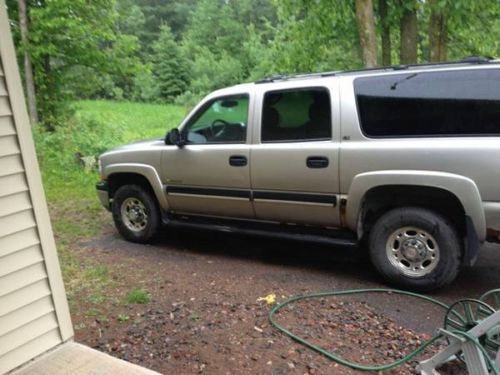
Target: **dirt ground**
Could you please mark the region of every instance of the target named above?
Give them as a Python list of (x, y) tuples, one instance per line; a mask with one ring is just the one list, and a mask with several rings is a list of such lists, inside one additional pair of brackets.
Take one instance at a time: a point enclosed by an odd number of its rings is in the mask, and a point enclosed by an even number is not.
[[(272, 306), (257, 299), (275, 293), (277, 303), (297, 294), (358, 288), (386, 287), (372, 268), (363, 258), (363, 252), (343, 249), (334, 249), (314, 244), (212, 233), (168, 229), (151, 245), (137, 245), (123, 241), (111, 226), (104, 228), (102, 238), (78, 244), (74, 250), (76, 256), (90, 258), (94, 263), (107, 266), (110, 271), (111, 282), (104, 290), (106, 303), (98, 304), (82, 291), (71, 305), (76, 340), (115, 356), (166, 374), (348, 374), (361, 373), (335, 363), (283, 335), (268, 323), (268, 314)], [(436, 329), (442, 325), (443, 311), (425, 302), (394, 295), (368, 295), (354, 297), (313, 299), (302, 301), (285, 308), (276, 315), (277, 321), (285, 327), (311, 341), (350, 360), (366, 364), (391, 362), (405, 354), (433, 335)], [(433, 295), (447, 304), (464, 297), (479, 297), (483, 292), (500, 286), (500, 247), (490, 246), (485, 249), (476, 268), (463, 270), (459, 278), (452, 286)], [(141, 288), (149, 293), (151, 300), (144, 304), (123, 303), (123, 296), (133, 288)], [(414, 373), (415, 361), (388, 373)], [(448, 366), (447, 373), (464, 373), (463, 367), (455, 364)]]

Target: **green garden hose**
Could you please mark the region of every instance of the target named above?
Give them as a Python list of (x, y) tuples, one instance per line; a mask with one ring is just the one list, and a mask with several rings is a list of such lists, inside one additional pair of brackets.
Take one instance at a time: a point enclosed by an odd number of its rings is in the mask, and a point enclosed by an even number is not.
[[(284, 307), (300, 300), (336, 296), (346, 296), (358, 294), (375, 293), (383, 293), (404, 295), (420, 299), (427, 301), (448, 311), (449, 306), (433, 298), (415, 293), (400, 290), (386, 289), (356, 289), (354, 290), (346, 290), (334, 292), (324, 292), (300, 295), (295, 296), (279, 304), (272, 308), (269, 314), (269, 320), (272, 326), (291, 338), (305, 346), (317, 352), (335, 362), (353, 369), (363, 371), (378, 371), (389, 370), (404, 364), (423, 352), (426, 348), (443, 336), (441, 334), (437, 334), (425, 342), (409, 354), (393, 362), (381, 365), (366, 365), (349, 361), (312, 343), (283, 327), (274, 320), (274, 314)], [(495, 375), (500, 375), (500, 372), (477, 339), (469, 335), (465, 332), (457, 331), (453, 331), (452, 333), (459, 335), (472, 342), (480, 348), (488, 365)]]

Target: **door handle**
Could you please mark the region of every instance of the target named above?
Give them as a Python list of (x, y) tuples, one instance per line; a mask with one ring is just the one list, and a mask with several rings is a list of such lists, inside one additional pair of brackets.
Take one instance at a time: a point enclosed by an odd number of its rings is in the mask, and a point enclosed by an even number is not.
[(234, 155), (229, 157), (229, 164), (232, 166), (239, 167), (248, 165), (247, 164), (247, 158), (246, 156), (238, 155)]
[(329, 160), (327, 157), (319, 156), (311, 156), (306, 159), (306, 164), (308, 168), (314, 168), (312, 169), (323, 168), (327, 168), (329, 165)]

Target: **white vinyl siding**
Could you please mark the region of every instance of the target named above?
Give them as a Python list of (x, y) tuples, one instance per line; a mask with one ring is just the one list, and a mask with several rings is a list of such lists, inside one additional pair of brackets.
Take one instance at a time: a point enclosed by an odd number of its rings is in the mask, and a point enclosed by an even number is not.
[(16, 133), (15, 130), (13, 121), (11, 116), (3, 116), (1, 117), (0, 118), (0, 136), (10, 135), (14, 135)]
[(23, 95), (3, 1), (0, 0), (0, 373), (4, 373), (17, 367), (72, 337), (72, 330), (49, 220), (25, 107)]

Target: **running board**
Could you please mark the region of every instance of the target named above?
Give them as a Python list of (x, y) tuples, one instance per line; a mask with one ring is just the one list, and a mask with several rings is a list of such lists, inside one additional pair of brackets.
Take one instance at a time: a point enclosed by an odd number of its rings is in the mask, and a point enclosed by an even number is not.
[(315, 230), (316, 233), (309, 233), (299, 232), (285, 228), (279, 225), (270, 224), (269, 229), (258, 228), (254, 226), (220, 224), (216, 224), (204, 222), (187, 220), (170, 219), (166, 221), (166, 225), (171, 227), (222, 232), (261, 237), (284, 239), (296, 241), (320, 243), (327, 245), (350, 247), (356, 247), (358, 243), (353, 234), (349, 232), (324, 229), (325, 230), (337, 235), (332, 236), (317, 234), (318, 230)]

